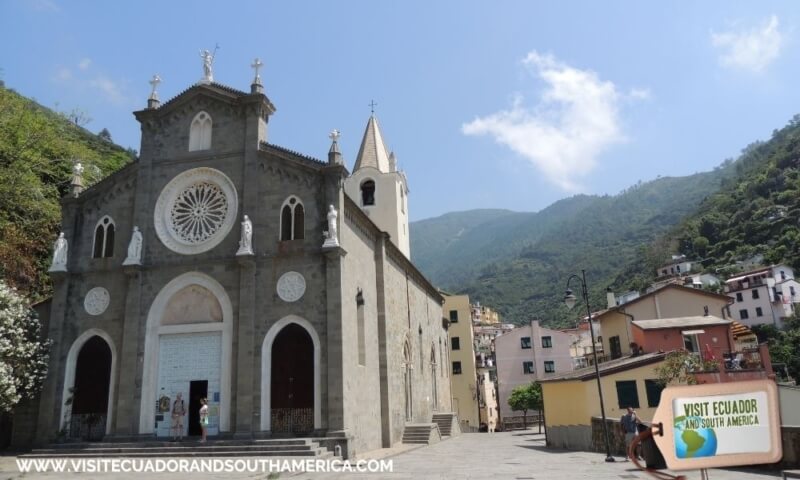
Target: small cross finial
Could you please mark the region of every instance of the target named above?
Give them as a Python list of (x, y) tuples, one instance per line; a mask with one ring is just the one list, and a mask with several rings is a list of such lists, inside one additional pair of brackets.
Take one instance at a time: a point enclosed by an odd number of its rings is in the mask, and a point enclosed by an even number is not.
[(149, 99), (152, 100), (158, 100), (157, 88), (158, 86), (161, 82), (162, 81), (158, 74), (155, 74), (152, 79), (148, 82), (152, 87), (152, 90)]
[(374, 116), (374, 107), (378, 105), (374, 100), (371, 100), (370, 104), (369, 105), (371, 108), (371, 112)]
[(259, 69), (264, 65), (263, 62), (261, 62), (259, 58), (255, 58), (251, 66), (254, 69), (255, 73), (255, 77), (253, 83), (253, 84), (260, 85), (261, 83), (261, 78), (259, 74)]
[(330, 132), (329, 137), (333, 142), (337, 142), (341, 135), (340, 131), (337, 130), (339, 129), (334, 129)]

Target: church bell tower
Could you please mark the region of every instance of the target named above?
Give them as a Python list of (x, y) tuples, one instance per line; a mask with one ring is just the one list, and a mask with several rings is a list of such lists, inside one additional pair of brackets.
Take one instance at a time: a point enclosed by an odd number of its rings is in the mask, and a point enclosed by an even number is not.
[(368, 121), (352, 173), (345, 183), (345, 192), (371, 219), (380, 229), (390, 234), (390, 241), (410, 259), (410, 247), (408, 219), (408, 186), (405, 174), (397, 169), (397, 162), (394, 153), (387, 150), (377, 119), (373, 112)]

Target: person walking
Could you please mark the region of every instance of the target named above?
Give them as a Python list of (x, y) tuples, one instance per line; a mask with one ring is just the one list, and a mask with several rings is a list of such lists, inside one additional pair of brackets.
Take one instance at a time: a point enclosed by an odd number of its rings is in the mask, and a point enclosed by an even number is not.
[[(638, 433), (638, 426), (641, 422), (632, 407), (627, 407), (627, 413), (621, 417), (620, 421), (623, 432), (625, 436), (626, 456), (626, 461), (627, 461), (631, 444)], [(641, 459), (639, 453), (635, 452), (637, 459)]]
[(201, 438), (200, 443), (205, 443), (207, 439), (207, 430), (209, 422), (208, 408), (208, 404), (207, 399), (203, 398), (200, 400), (201, 406), (199, 411), (199, 415), (201, 432)]

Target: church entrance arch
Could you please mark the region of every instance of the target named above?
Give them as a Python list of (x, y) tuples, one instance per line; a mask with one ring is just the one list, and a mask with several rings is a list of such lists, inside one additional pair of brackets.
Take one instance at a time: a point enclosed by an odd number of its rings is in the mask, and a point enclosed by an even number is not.
[(87, 440), (100, 440), (105, 435), (111, 433), (114, 386), (116, 375), (116, 351), (112, 340), (104, 331), (97, 329), (89, 329), (74, 341), (67, 355), (65, 378), (62, 395), (61, 416), (60, 423), (62, 428), (67, 430), (71, 438), (79, 438)]
[[(198, 272), (189, 272), (172, 280), (158, 293), (149, 311), (146, 332), (140, 422), (139, 433), (154, 433), (161, 438), (172, 435), (171, 411), (178, 393), (182, 394), (184, 408), (188, 410), (201, 400), (191, 396), (206, 396), (209, 408), (208, 435), (230, 431), (232, 332), (232, 305), (224, 288), (213, 278)], [(183, 419), (183, 435), (190, 434), (190, 411)], [(206, 386), (205, 395), (199, 395), (197, 388), (191, 388), (199, 382)]]
[(299, 434), (308, 433), (321, 428), (320, 342), (315, 329), (308, 321), (300, 317), (291, 315), (276, 322), (267, 332), (262, 348), (261, 419), (261, 429), (275, 433), (286, 433)]

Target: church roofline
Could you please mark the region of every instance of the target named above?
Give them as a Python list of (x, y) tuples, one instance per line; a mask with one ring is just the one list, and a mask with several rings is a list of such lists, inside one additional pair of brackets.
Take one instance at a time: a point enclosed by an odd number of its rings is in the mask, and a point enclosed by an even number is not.
[(389, 240), (386, 244), (387, 253), (393, 260), (401, 265), (427, 292), (441, 304), (443, 304), (444, 299), (440, 292), (418, 269), (393, 242), (388, 233), (384, 232), (376, 225), (372, 219), (367, 216), (359, 206), (345, 193), (344, 197), (345, 201), (344, 204), (345, 212), (352, 214), (355, 219), (371, 230), (373, 235), (377, 237), (384, 234)]
[(174, 108), (195, 94), (199, 94), (202, 92), (211, 93), (217, 96), (217, 98), (224, 99), (237, 103), (244, 99), (255, 99), (260, 97), (265, 106), (269, 109), (270, 114), (276, 111), (275, 107), (266, 95), (262, 93), (249, 93), (218, 83), (212, 83), (208, 84), (196, 84), (184, 90), (156, 108), (146, 108), (133, 113), (139, 120), (143, 116), (155, 114), (162, 114)]
[(125, 165), (97, 182), (84, 189), (77, 198), (69, 194), (66, 195), (61, 198), (61, 203), (72, 201), (82, 201), (91, 196), (100, 192), (102, 188), (113, 181), (117, 181), (122, 175), (129, 174), (136, 170), (133, 168), (138, 165), (138, 160), (134, 160)]
[(300, 161), (301, 163), (317, 168), (330, 166), (328, 163), (323, 161), (287, 148), (266, 142), (261, 142), (259, 150), (262, 151), (274, 153), (285, 158), (296, 161)]

